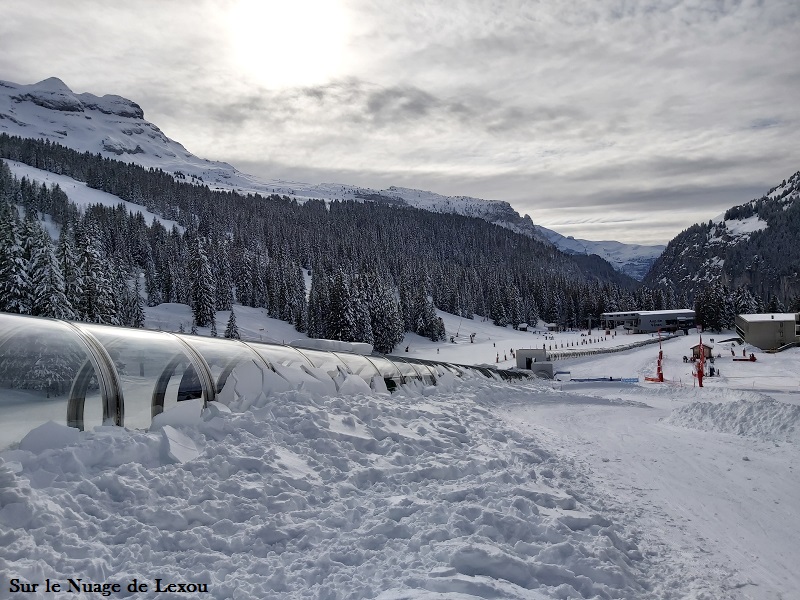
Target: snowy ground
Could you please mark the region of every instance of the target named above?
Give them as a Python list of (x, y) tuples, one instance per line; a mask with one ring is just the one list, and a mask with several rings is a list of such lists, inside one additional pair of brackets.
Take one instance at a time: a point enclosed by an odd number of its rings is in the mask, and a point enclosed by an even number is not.
[[(5, 451), (0, 466), (0, 598), (54, 598), (63, 594), (42, 591), (47, 578), (67, 589), (71, 583), (121, 584), (111, 597), (150, 598), (355, 598), (464, 600), (474, 598), (622, 598), (787, 599), (797, 597), (800, 526), (800, 410), (799, 349), (772, 356), (757, 352), (757, 362), (733, 362), (728, 344), (716, 346), (721, 377), (707, 378), (705, 388), (697, 389), (682, 357), (697, 340), (697, 335), (664, 342), (666, 383), (446, 381), (434, 388), (409, 387), (393, 395), (358, 394), (339, 398), (298, 391), (279, 393), (253, 406), (234, 405), (193, 426), (129, 432), (105, 428), (60, 441), (52, 430), (40, 442), (51, 449)], [(554, 339), (443, 315), (456, 344), (407, 336), (398, 353), (456, 362), (512, 365), (510, 349), (555, 344), (585, 350), (580, 332), (556, 334)], [(658, 345), (617, 353), (557, 362), (575, 378), (654, 376)], [(254, 309), (235, 307), (240, 330), (251, 339), (289, 341), (303, 336)], [(148, 311), (148, 325), (170, 331), (189, 315), (185, 306), (164, 305)], [(209, 592), (155, 592), (158, 578), (163, 589), (169, 582), (206, 585)], [(35, 593), (12, 592), (12, 580), (40, 585)], [(622, 334), (591, 347), (643, 339)], [(133, 578), (149, 590), (126, 591)], [(228, 313), (218, 314), (218, 329), (223, 330)], [(63, 596), (98, 598), (101, 592)]]

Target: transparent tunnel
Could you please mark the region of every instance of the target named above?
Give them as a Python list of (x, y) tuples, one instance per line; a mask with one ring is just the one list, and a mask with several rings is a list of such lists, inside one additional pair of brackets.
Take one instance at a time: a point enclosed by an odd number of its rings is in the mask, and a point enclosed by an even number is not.
[(344, 395), (365, 391), (390, 392), (415, 381), (428, 387), (445, 375), (458, 377), (525, 378), (525, 373), (374, 354), (369, 355), (256, 342), (250, 342), (83, 323), (76, 323), (0, 312), (0, 450), (17, 444), (28, 432), (49, 420), (85, 431), (104, 424), (139, 429), (149, 429), (154, 418), (185, 401), (195, 401), (184, 406), (199, 411), (211, 400), (242, 407), (272, 393), (301, 389), (317, 394)]

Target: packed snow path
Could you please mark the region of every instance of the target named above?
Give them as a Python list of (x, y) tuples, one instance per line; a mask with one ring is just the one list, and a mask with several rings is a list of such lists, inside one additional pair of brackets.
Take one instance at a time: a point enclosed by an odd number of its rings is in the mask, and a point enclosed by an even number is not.
[[(684, 578), (694, 594), (708, 598), (787, 599), (800, 590), (796, 541), (800, 538), (800, 455), (796, 442), (800, 441), (800, 410), (798, 406), (780, 403), (762, 394), (724, 389), (710, 390), (614, 385), (595, 386), (564, 384), (563, 399), (544, 403), (525, 401), (502, 408), (507, 420), (563, 457), (572, 457), (595, 485), (626, 507), (620, 523), (632, 517), (655, 546), (661, 544), (672, 562), (683, 563)], [(595, 397), (568, 395), (569, 390)]]

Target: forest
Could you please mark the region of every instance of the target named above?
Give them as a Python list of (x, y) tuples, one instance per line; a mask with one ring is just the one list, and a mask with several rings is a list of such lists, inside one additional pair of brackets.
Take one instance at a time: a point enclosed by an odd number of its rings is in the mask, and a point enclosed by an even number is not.
[[(368, 202), (297, 202), (284, 196), (244, 195), (187, 182), (160, 171), (68, 149), (55, 143), (0, 134), (0, 157), (68, 176), (140, 206), (179, 224), (168, 229), (158, 221), (147, 223), (141, 213), (99, 205), (80, 210), (61, 189), (14, 177), (6, 164), (0, 164), (0, 311), (142, 327), (145, 307), (171, 301), (191, 305), (195, 326), (209, 326), (215, 310), (229, 310), (234, 303), (263, 308), (269, 316), (289, 322), (309, 336), (372, 343), (378, 352), (390, 352), (407, 330), (438, 340), (446, 336), (435, 309), (470, 318), (486, 318), (503, 327), (545, 321), (579, 329), (605, 311), (686, 307), (688, 300), (664, 289), (632, 288), (607, 280), (602, 272), (588, 277), (573, 258), (544, 243), (475, 218)], [(61, 231), (55, 243), (42, 227), (42, 215), (48, 215)]]

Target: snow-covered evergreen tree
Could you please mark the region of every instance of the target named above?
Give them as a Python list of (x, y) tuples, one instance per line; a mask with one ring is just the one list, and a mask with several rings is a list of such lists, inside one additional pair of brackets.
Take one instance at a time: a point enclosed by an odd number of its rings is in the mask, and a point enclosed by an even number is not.
[(124, 287), (127, 292), (125, 299), (126, 306), (125, 310), (127, 317), (126, 324), (131, 327), (138, 328), (144, 328), (145, 322), (144, 301), (141, 294), (141, 287), (140, 278), (137, 273), (133, 280), (133, 285), (132, 289), (126, 282)]
[(307, 309), (308, 310), (307, 327), (307, 333), (310, 338), (327, 338), (327, 316), (329, 312), (329, 303), (328, 280), (324, 272), (321, 268), (313, 269)]
[(369, 308), (373, 338), (373, 347), (378, 352), (386, 354), (391, 353), (397, 344), (401, 342), (404, 337), (404, 330), (399, 303), (391, 289), (376, 276), (370, 280), (371, 298)]
[(0, 311), (14, 313), (29, 313), (28, 296), (29, 283), (27, 272), (27, 266), (23, 253), (23, 245), (20, 234), (20, 226), (16, 208), (12, 205), (5, 201), (0, 201)]
[(355, 341), (355, 329), (353, 300), (351, 297), (349, 280), (340, 268), (331, 279), (329, 287), (329, 298), (327, 320), (327, 337), (330, 339), (346, 341)]
[(771, 297), (769, 302), (766, 307), (766, 313), (785, 313), (786, 309), (784, 305), (774, 293)]
[(218, 337), (218, 333), (216, 325), (216, 315), (215, 315), (211, 318), (210, 325), (210, 333), (211, 337)]
[(189, 271), (191, 306), (194, 319), (199, 327), (209, 326), (214, 320), (216, 303), (214, 282), (209, 261), (206, 254), (203, 240), (197, 237), (192, 244), (192, 248)]
[(68, 224), (62, 229), (56, 249), (56, 260), (61, 271), (64, 282), (64, 294), (73, 309), (74, 318), (77, 318), (77, 313), (74, 309), (82, 293), (83, 287), (83, 282), (78, 263), (78, 259), (75, 248), (74, 232), (71, 226)]
[(231, 308), (230, 314), (224, 334), (224, 337), (230, 339), (241, 339), (241, 337), (237, 326), (235, 314), (234, 310)]
[(366, 286), (366, 277), (357, 277), (352, 282), (351, 289), (353, 328), (353, 341), (362, 342), (370, 344), (374, 344), (374, 338), (370, 310), (369, 292)]
[(211, 251), (209, 255), (209, 260), (212, 266), (212, 272), (215, 283), (216, 281), (215, 294), (215, 298), (216, 310), (231, 310), (233, 298), (233, 285), (230, 261), (229, 260), (229, 247), (224, 239), (216, 238), (211, 241), (210, 246)]
[(64, 279), (53, 249), (52, 241), (48, 233), (36, 222), (28, 227), (32, 237), (30, 246), (31, 254), (28, 265), (28, 273), (30, 284), (30, 314), (37, 316), (50, 317), (69, 320), (74, 319), (75, 315), (72, 305), (66, 296)]
[(78, 301), (74, 306), (79, 320), (103, 324), (119, 324), (117, 315), (110, 263), (103, 254), (98, 224), (91, 219), (86, 218), (75, 231), (77, 244), (80, 249), (78, 257), (78, 267), (83, 285)]
[(446, 331), (442, 320), (436, 313), (436, 308), (431, 298), (421, 294), (419, 295), (417, 303), (421, 308), (417, 316), (417, 320), (414, 332), (433, 341), (437, 341), (446, 339)]

